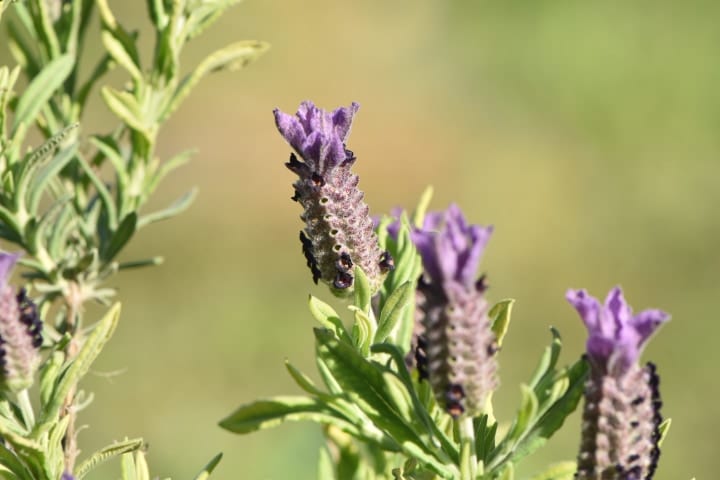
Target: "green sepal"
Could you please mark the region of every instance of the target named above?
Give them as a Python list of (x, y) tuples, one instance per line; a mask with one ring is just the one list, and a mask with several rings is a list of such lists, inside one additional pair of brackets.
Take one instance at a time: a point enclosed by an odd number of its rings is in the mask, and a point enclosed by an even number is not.
[(497, 303), (490, 309), (488, 314), (491, 321), (491, 329), (495, 335), (498, 347), (501, 347), (505, 336), (508, 330), (511, 318), (512, 307), (516, 301), (513, 299), (506, 299)]
[(220, 462), (223, 456), (223, 453), (218, 453), (210, 460), (194, 478), (194, 480), (207, 480), (211, 474)]
[(87, 459), (82, 462), (75, 470), (75, 479), (79, 480), (85, 477), (91, 471), (99, 465), (117, 456), (138, 450), (143, 446), (144, 442), (142, 438), (121, 441), (105, 447), (95, 452)]
[(41, 110), (46, 104), (71, 73), (73, 69), (75, 59), (69, 54), (65, 54), (53, 60), (41, 69), (38, 75), (34, 77), (18, 101), (11, 129), (11, 137), (14, 136), (18, 128), (21, 124), (30, 125), (36, 118)]
[(573, 480), (575, 472), (577, 471), (577, 466), (576, 462), (570, 461), (566, 461), (551, 465), (543, 472), (531, 478), (531, 480)]
[(33, 432), (34, 437), (49, 429), (58, 419), (62, 406), (69, 392), (88, 371), (90, 367), (114, 332), (119, 320), (121, 307), (120, 303), (116, 303), (93, 328), (92, 332), (88, 336), (77, 355), (60, 375), (50, 398)]

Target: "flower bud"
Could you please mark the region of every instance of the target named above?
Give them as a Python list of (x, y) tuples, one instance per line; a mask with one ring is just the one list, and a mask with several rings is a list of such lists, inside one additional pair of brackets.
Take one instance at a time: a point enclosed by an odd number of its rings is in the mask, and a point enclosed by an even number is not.
[(301, 218), (305, 223), (305, 228), (300, 234), (302, 249), (316, 284), (321, 279), (337, 296), (346, 296), (352, 293), (354, 288), (354, 267), (359, 266), (366, 275), (373, 293), (379, 289), (386, 273), (392, 268), (392, 260), (387, 253), (380, 250), (368, 207), (364, 201), (364, 193), (357, 188), (359, 179), (350, 169), (356, 158), (353, 152), (346, 149), (345, 143), (349, 134), (353, 118), (359, 107), (355, 102), (348, 108), (341, 107), (329, 113), (314, 106), (312, 102), (306, 101), (301, 104), (295, 117), (275, 109), (274, 113), (277, 127), (280, 132), (298, 154), (291, 154), (287, 167), (300, 178), (294, 183), (295, 195), (291, 198), (300, 203), (304, 210)]

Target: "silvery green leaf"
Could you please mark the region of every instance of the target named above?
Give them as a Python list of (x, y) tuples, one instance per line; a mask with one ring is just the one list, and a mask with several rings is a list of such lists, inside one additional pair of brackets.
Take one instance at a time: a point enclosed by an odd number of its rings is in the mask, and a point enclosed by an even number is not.
[(561, 351), (562, 343), (557, 329), (551, 328), (552, 340), (551, 345), (546, 348), (536, 369), (528, 384), (530, 387), (535, 388), (545, 379), (552, 377), (556, 365)]
[(70, 420), (70, 416), (64, 416), (52, 425), (47, 436), (47, 441), (44, 445), (47, 458), (45, 462), (45, 467), (48, 472), (50, 478), (60, 478), (64, 469), (64, 460), (63, 442)]
[(306, 392), (314, 396), (320, 397), (327, 396), (327, 394), (318, 389), (310, 378), (303, 373), (295, 367), (287, 360), (285, 360), (285, 364), (286, 368), (293, 379), (300, 388)]
[(37, 33), (35, 29), (34, 24), (26, 6), (19, 2), (15, 2), (15, 17), (22, 26), (22, 32), (13, 20), (7, 24), (11, 41), (9, 45), (12, 55), (28, 76), (33, 77), (41, 70), (40, 60), (36, 54), (36, 46), (39, 41)]
[(168, 219), (173, 217), (181, 213), (190, 207), (197, 194), (197, 188), (194, 188), (184, 194), (168, 207), (164, 209), (141, 216), (138, 221), (137, 228), (139, 229), (149, 224)]
[(153, 23), (158, 31), (161, 31), (165, 29), (168, 23), (169, 19), (163, 0), (148, 0), (147, 3), (150, 16)]
[(104, 262), (108, 262), (115, 258), (115, 257), (127, 243), (136, 231), (137, 225), (137, 214), (133, 212), (125, 217), (120, 223), (116, 231), (112, 235), (108, 243), (104, 247), (101, 256)]
[(356, 307), (362, 310), (362, 312), (366, 313), (370, 311), (370, 304), (373, 293), (370, 288), (369, 282), (363, 270), (357, 265), (354, 270), (354, 303)]
[(384, 303), (381, 311), (377, 330), (374, 341), (377, 343), (383, 342), (392, 332), (400, 320), (401, 317), (406, 310), (413, 307), (410, 302), (414, 300), (413, 290), (415, 286), (408, 281), (402, 284), (392, 292)]
[(48, 358), (47, 360), (40, 370), (40, 402), (41, 410), (49, 403), (57, 378), (61, 370), (65, 357), (64, 353), (60, 351), (54, 351)]
[(573, 480), (577, 467), (576, 462), (570, 461), (553, 464), (541, 473), (533, 477), (532, 480)]
[(155, 191), (158, 185), (167, 175), (183, 165), (187, 164), (195, 152), (194, 150), (187, 150), (176, 155), (166, 161), (164, 161), (157, 171), (151, 178), (146, 187), (146, 190), (148, 195)]
[[(27, 204), (28, 212), (33, 215), (37, 214), (41, 198), (47, 189), (50, 182), (57, 177), (60, 172), (75, 156), (78, 146), (76, 142), (61, 150), (45, 165), (41, 167), (28, 186), (28, 199)], [(24, 183), (19, 183), (18, 196), (22, 193), (20, 188)], [(24, 182), (25, 178), (20, 181)]]
[(29, 7), (37, 27), (39, 46), (43, 48), (49, 59), (54, 59), (60, 56), (61, 52), (60, 47), (60, 43), (55, 30), (48, 7), (48, 2), (44, 1), (38, 2), (30, 2)]
[(241, 0), (188, 0), (187, 5), (187, 9), (190, 13), (186, 28), (187, 34), (187, 39), (190, 40), (198, 36), (211, 24), (226, 11), (230, 7), (238, 3)]
[(157, 256), (148, 259), (132, 261), (119, 263), (117, 269), (120, 270), (140, 268), (151, 266), (155, 266), (160, 265), (164, 263), (164, 257)]
[(269, 44), (259, 41), (242, 41), (230, 45), (215, 52), (206, 58), (189, 74), (184, 77), (177, 87), (170, 101), (159, 118), (159, 122), (164, 122), (179, 106), (201, 79), (209, 73), (225, 70), (236, 70), (246, 66), (268, 50)]
[(210, 475), (214, 470), (220, 462), (223, 456), (224, 455), (221, 453), (216, 454), (195, 477), (194, 480), (207, 480), (210, 476)]
[(115, 203), (105, 183), (98, 175), (92, 167), (82, 157), (78, 157), (79, 164), (86, 175), (94, 187), (100, 200), (107, 219), (107, 226), (112, 231), (116, 229), (117, 227), (118, 218)]
[(153, 134), (150, 127), (145, 123), (143, 112), (136, 98), (128, 92), (120, 91), (106, 86), (101, 89), (101, 96), (110, 110), (129, 127), (143, 135), (150, 142), (153, 138)]
[(352, 343), (352, 340), (341, 320), (338, 315), (332, 307), (326, 303), (311, 295), (309, 297), (309, 307), (312, 314), (317, 321), (324, 327), (332, 331), (337, 336), (347, 342)]
[(511, 318), (512, 307), (515, 301), (514, 299), (505, 299), (494, 305), (490, 310), (488, 314), (492, 323), (491, 327), (499, 347), (501, 346), (509, 326)]
[(375, 330), (375, 325), (373, 320), (364, 312), (360, 309), (354, 306), (348, 307), (353, 311), (355, 321), (353, 324), (352, 331), (353, 343), (361, 354), (365, 357), (369, 357), (370, 347)]
[(264, 429), (274, 427), (286, 421), (312, 421), (318, 423), (335, 425), (344, 430), (349, 429), (354, 431), (354, 427), (350, 424), (335, 411), (320, 401), (308, 397), (290, 396), (282, 396), (269, 399), (256, 401), (240, 407), (218, 424), (223, 428), (237, 434), (245, 434)]
[(121, 456), (121, 475), (122, 480), (150, 480), (150, 475), (144, 452), (141, 450), (137, 450), (133, 452), (126, 453)]
[(94, 453), (87, 459), (77, 466), (74, 477), (77, 480), (83, 479), (86, 475), (100, 464), (117, 456), (138, 450), (143, 446), (143, 438), (134, 439), (121, 441), (105, 447)]
[(506, 436), (507, 441), (514, 442), (522, 436), (530, 426), (530, 422), (535, 418), (538, 410), (538, 401), (534, 391), (525, 385), (521, 385), (521, 405), (517, 414), (516, 420), (513, 422), (513, 426)]
[(20, 98), (15, 111), (15, 115), (11, 129), (11, 137), (15, 134), (19, 125), (23, 124), (28, 125), (34, 122), (41, 109), (50, 99), (71, 73), (74, 66), (74, 57), (68, 53), (53, 60), (44, 67), (32, 80)]
[(484, 414), (473, 419), (473, 427), (475, 435), (476, 454), (477, 460), (487, 463), (490, 455), (495, 448), (495, 440), (497, 429), (497, 422), (493, 422), (489, 425), (490, 420), (488, 416)]
[(500, 472), (500, 474), (497, 478), (497, 480), (514, 480), (514, 467), (512, 463), (507, 463), (509, 464), (506, 464), (504, 469)]
[(4, 445), (0, 444), (0, 464), (4, 470), (0, 470), (0, 477), (9, 480), (33, 480), (35, 478), (16, 453)]
[(105, 29), (101, 34), (102, 43), (107, 51), (114, 60), (128, 72), (134, 81), (139, 82), (143, 81), (143, 76), (139, 66), (135, 61), (130, 53), (126, 50), (125, 45), (119, 41), (117, 37)]
[(86, 373), (114, 332), (119, 320), (120, 310), (120, 304), (116, 303), (94, 326), (92, 331), (88, 336), (77, 355), (60, 375), (47, 406), (42, 412), (34, 432), (36, 436), (50, 428), (52, 424), (56, 422), (63, 404), (68, 393)]

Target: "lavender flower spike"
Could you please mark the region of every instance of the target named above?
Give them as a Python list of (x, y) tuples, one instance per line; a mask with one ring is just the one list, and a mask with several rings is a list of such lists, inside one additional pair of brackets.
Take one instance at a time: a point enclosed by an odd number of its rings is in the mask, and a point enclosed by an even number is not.
[(27, 388), (32, 384), (34, 375), (40, 360), (38, 349), (42, 342), (41, 332), (42, 324), (39, 319), (35, 305), (28, 299), (24, 290), (16, 294), (13, 289), (8, 283), (9, 276), (20, 255), (0, 253), (0, 365), (2, 369), (0, 375), (0, 384), (4, 389), (16, 392)]
[(480, 259), (493, 228), (468, 224), (457, 205), (451, 205), (446, 212), (427, 214), (424, 228), (410, 233), (422, 258), (426, 276), (420, 280), (416, 297), (421, 326), (417, 339), (416, 357), (419, 371), (428, 377), (438, 402), (454, 417), (475, 415), (483, 409), (488, 394), (497, 387), (495, 353), (497, 349), (495, 337), (490, 328), (487, 302), (483, 296), (487, 287), (483, 276), (476, 282), (476, 274)]
[(359, 266), (367, 276), (373, 291), (378, 290), (386, 273), (391, 269), (392, 261), (387, 253), (380, 250), (368, 207), (363, 200), (364, 194), (357, 187), (359, 178), (349, 170), (357, 158), (346, 146), (353, 118), (359, 107), (357, 103), (328, 112), (318, 108), (311, 101), (304, 101), (295, 116), (274, 109), (275, 120), (278, 129), (302, 160), (292, 153), (286, 166), (300, 178), (294, 183), (295, 195), (291, 198), (303, 205), (304, 211), (301, 217), (307, 227), (300, 234), (303, 251), (315, 282), (321, 280), (329, 285), (334, 294), (341, 296), (349, 295), (353, 290), (355, 265)]
[(569, 290), (566, 297), (579, 313), (588, 330), (587, 355), (591, 368), (585, 391), (585, 404), (582, 426), (582, 438), (576, 478), (583, 480), (598, 479), (623, 480), (650, 480), (654, 474), (660, 452), (658, 447), (661, 403), (658, 390), (659, 380), (655, 366), (649, 362), (645, 367), (639, 367), (638, 360), (644, 345), (656, 329), (670, 318), (668, 314), (659, 310), (645, 310), (634, 316), (619, 287), (615, 287), (608, 295), (603, 306), (584, 290)]

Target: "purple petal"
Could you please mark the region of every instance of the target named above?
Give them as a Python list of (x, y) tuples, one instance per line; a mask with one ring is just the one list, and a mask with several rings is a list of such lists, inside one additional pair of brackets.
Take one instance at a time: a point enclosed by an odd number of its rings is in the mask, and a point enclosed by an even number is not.
[(670, 315), (667, 313), (658, 309), (647, 309), (637, 314), (632, 320), (633, 328), (639, 335), (641, 345), (645, 343), (654, 332), (664, 323), (670, 320)]
[(12, 254), (6, 253), (0, 253), (0, 291), (4, 290), (6, 284), (9, 279), (12, 270), (16, 264), (18, 260), (22, 255), (21, 253), (16, 253)]
[(281, 134), (292, 147), (295, 150), (302, 156), (303, 150), (303, 146), (307, 137), (304, 129), (296, 117), (283, 113), (277, 108), (272, 112), (274, 113), (276, 125)]
[(335, 132), (343, 143), (345, 142), (350, 132), (351, 127), (354, 115), (356, 114), (359, 109), (359, 104), (353, 102), (350, 107), (341, 107), (336, 109), (332, 114), (332, 122), (335, 128)]
[(591, 332), (599, 328), (600, 304), (594, 297), (590, 296), (585, 289), (577, 290), (569, 289), (566, 294), (566, 298), (571, 305), (576, 309), (587, 328)]

